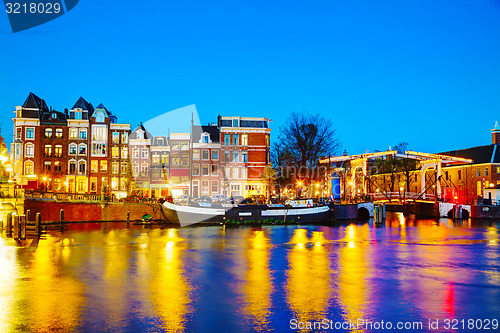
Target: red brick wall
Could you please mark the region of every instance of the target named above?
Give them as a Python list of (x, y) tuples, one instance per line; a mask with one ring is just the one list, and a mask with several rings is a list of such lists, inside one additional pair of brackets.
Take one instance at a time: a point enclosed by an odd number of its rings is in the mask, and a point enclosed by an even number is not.
[(25, 199), (25, 209), (31, 211), (31, 220), (34, 220), (36, 213), (39, 212), (42, 214), (42, 221), (59, 221), (60, 209), (64, 209), (64, 219), (67, 221), (80, 221), (121, 220), (126, 220), (128, 210), (130, 213), (130, 220), (139, 220), (144, 214), (152, 214), (154, 219), (162, 217), (159, 213), (155, 214), (152, 206), (142, 203), (108, 203), (103, 207), (97, 203), (80, 203), (58, 202), (50, 202), (38, 200)]

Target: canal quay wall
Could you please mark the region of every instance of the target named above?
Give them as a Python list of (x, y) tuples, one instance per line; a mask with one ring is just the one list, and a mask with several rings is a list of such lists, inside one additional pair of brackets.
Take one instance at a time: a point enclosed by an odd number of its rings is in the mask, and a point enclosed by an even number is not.
[(61, 209), (64, 210), (64, 220), (69, 222), (76, 221), (80, 222), (85, 221), (126, 221), (128, 217), (132, 221), (137, 220), (141, 220), (142, 216), (150, 213), (154, 219), (164, 219), (162, 208), (160, 204), (141, 203), (97, 202), (59, 202), (36, 199), (30, 199), (26, 198), (24, 203), (25, 211), (30, 210), (30, 215), (34, 217), (36, 213), (40, 213), (42, 217), (42, 221), (59, 221)]

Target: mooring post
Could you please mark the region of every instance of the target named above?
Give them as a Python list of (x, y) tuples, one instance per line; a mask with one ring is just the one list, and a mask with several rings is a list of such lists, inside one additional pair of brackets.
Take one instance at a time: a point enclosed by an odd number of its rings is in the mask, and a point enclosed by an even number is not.
[(21, 215), (20, 217), (19, 215), (20, 225), (20, 234), (19, 239), (24, 240), (26, 239), (26, 215)]
[(20, 235), (19, 230), (19, 217), (16, 213), (13, 218), (13, 238), (19, 239), (19, 233)]
[(131, 222), (130, 221), (130, 211), (127, 211), (127, 216), (126, 220), (127, 218), (127, 223)]
[(375, 205), (374, 208), (374, 219), (375, 223), (378, 223), (378, 205)]
[(60, 220), (61, 222), (64, 221), (64, 209), (60, 209)]
[(31, 211), (28, 209), (26, 212), (26, 220), (27, 222), (31, 221)]
[(41, 214), (39, 211), (36, 215), (35, 220), (35, 234), (36, 236), (40, 236), (41, 234)]
[(386, 215), (386, 206), (385, 201), (382, 205), (382, 217), (385, 221)]
[(8, 213), (6, 219), (6, 228), (7, 228), (6, 232), (6, 236), (10, 238), (12, 237), (12, 213)]

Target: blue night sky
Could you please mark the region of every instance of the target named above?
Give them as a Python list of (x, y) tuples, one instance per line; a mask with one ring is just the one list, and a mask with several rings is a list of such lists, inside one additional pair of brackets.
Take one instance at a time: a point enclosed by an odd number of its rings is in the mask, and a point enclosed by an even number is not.
[(171, 110), (195, 104), (202, 124), (216, 120), (217, 115), (265, 116), (271, 118), (274, 135), (291, 112), (321, 113), (333, 122), (343, 147), (351, 154), (385, 149), (405, 140), (413, 150), (437, 152), (492, 143), (490, 131), (500, 111), (500, 0), (462, 0), (346, 1), (342, 0), (284, 1), (280, 0), (182, 1), (103, 1), (81, 0), (75, 8), (61, 17), (39, 27), (12, 34), (6, 13), (0, 14), (0, 100), (2, 135), (12, 139), (12, 112), (32, 91), (58, 110), (71, 107), (81, 95), (96, 106), (101, 102), (123, 122), (135, 125)]

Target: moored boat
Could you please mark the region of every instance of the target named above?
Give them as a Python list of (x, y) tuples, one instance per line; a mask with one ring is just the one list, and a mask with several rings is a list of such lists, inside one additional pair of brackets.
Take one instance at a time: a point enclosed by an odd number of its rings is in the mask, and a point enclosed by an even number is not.
[(193, 206), (179, 205), (167, 202), (163, 204), (166, 209), (167, 218), (171, 221), (180, 223), (181, 227), (202, 222), (225, 223), (247, 223), (251, 222), (260, 223), (272, 221), (279, 223), (327, 223), (333, 219), (333, 209), (328, 205), (313, 205), (312, 200), (308, 199), (304, 199), (291, 202), (286, 205), (278, 205), (274, 204), (266, 205), (215, 205), (205, 204), (198, 206)]

